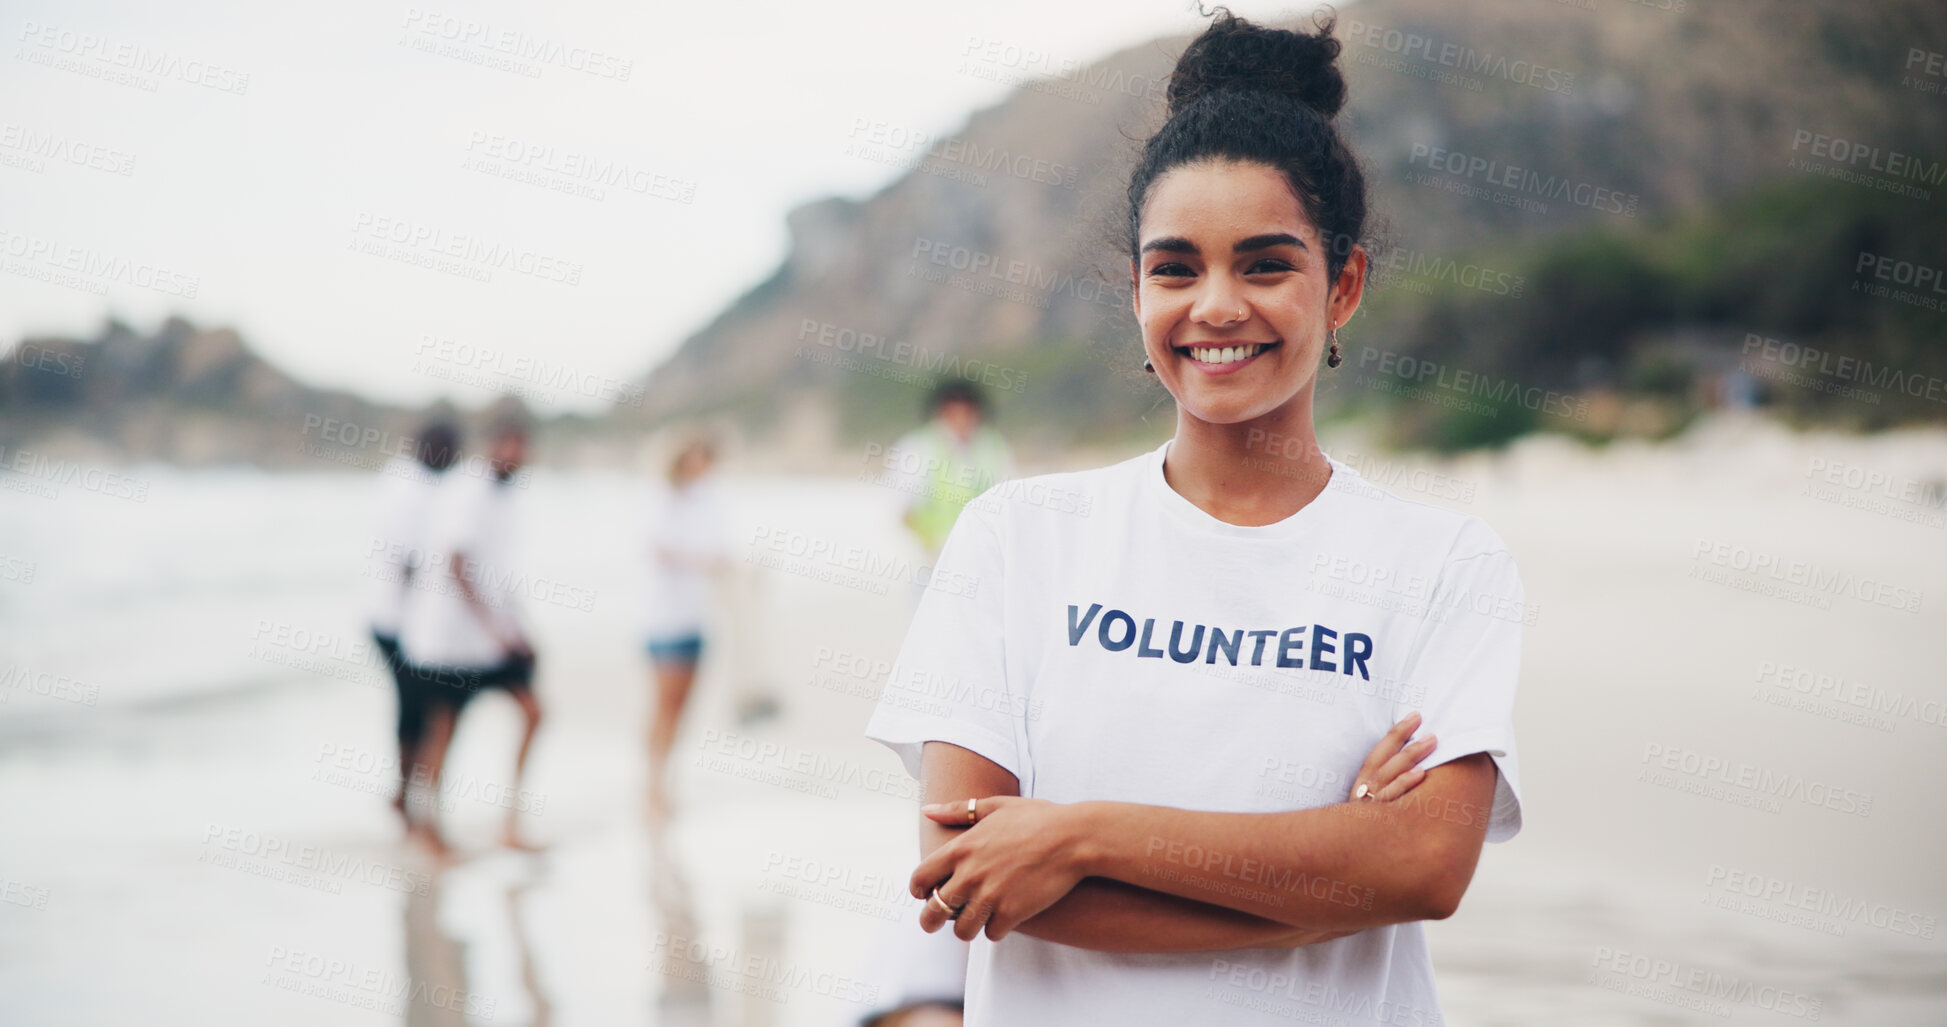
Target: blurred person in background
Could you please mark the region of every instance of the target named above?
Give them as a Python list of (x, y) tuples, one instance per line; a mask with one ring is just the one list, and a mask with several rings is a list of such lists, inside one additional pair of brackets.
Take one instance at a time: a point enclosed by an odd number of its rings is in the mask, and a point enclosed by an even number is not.
[(399, 780), (394, 806), (410, 828), (407, 806), (411, 784), (420, 773), (416, 758), (425, 733), (430, 699), (416, 677), (405, 672), (398, 638), (410, 589), (424, 557), (424, 541), (441, 478), (457, 459), (462, 438), (456, 426), (442, 420), (427, 423), (418, 434), (412, 455), (397, 454), (382, 467), (367, 576), (373, 580), (368, 596), (368, 623), (378, 649), (395, 684)]
[(715, 579), (729, 565), (730, 553), (725, 512), (713, 471), (718, 451), (714, 439), (698, 435), (682, 443), (667, 469), (667, 486), (658, 490), (650, 510), (647, 562), (647, 608), (643, 628), (655, 696), (648, 733), (648, 812), (652, 821), (662, 821), (672, 812), (666, 769), (681, 718), (693, 687), (704, 644)]
[(987, 403), (983, 392), (971, 382), (953, 379), (936, 386), (926, 402), (927, 423), (901, 437), (889, 453), (889, 462), (909, 497), (902, 520), (926, 552), (929, 566), (937, 558), (956, 519), (969, 501), (993, 485), (1012, 476), (1014, 469), (1012, 450), (999, 432), (986, 423)]
[[(528, 758), (542, 715), (532, 687), (536, 661), (534, 649), (516, 611), (515, 476), (525, 464), (529, 433), (522, 422), (507, 419), (490, 432), (485, 472), (448, 475), (439, 492), (437, 513), (425, 547), (429, 561), (441, 561), (423, 572), (406, 608), (401, 646), (412, 673), (434, 698), (420, 757), (435, 800), (412, 826), (413, 832), (439, 854), (448, 849), (435, 817), (444, 762), (460, 714), (481, 691), (503, 690), (519, 707), (524, 725), (515, 760), (514, 793), (522, 791)], [(509, 809), (501, 840), (508, 847), (532, 848), (518, 836), (518, 806)]]

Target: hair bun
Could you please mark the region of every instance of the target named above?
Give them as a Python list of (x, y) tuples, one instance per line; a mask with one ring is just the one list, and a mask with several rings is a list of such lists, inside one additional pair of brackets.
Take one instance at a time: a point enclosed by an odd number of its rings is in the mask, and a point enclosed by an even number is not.
[(1327, 14), (1314, 19), (1318, 32), (1312, 33), (1264, 27), (1231, 14), (1226, 8), (1218, 7), (1211, 26), (1198, 36), (1179, 58), (1167, 92), (1169, 114), (1174, 115), (1203, 95), (1222, 89), (1265, 92), (1289, 96), (1330, 119), (1344, 106), (1346, 85), (1336, 63), (1342, 46), (1331, 34), (1335, 20)]

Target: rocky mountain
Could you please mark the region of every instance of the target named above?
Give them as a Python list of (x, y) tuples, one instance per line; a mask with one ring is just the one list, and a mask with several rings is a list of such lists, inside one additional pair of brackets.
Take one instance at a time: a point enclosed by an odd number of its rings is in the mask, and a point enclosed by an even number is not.
[[(1496, 0), (1365, 0), (1339, 14), (1351, 99), (1343, 121), (1367, 165), (1383, 230), (1379, 279), (1366, 312), (1390, 328), (1384, 345), (1407, 353), (1442, 344), (1439, 330), (1400, 312), (1445, 287), (1443, 267), (1514, 274), (1537, 246), (1590, 233), (1634, 233), (1773, 185), (1801, 185), (1852, 171), (1870, 180), (1840, 187), (1842, 201), (1898, 188), (1939, 195), (1947, 125), (1924, 55), (1947, 40), (1947, 6), (1922, 2), (1862, 4), (1831, 0), (1794, 4)], [(947, 137), (925, 140), (903, 126), (875, 124), (853, 133), (854, 155), (909, 170), (874, 197), (817, 201), (792, 215), (790, 253), (777, 269), (647, 376), (644, 406), (616, 416), (653, 424), (716, 415), (777, 438), (822, 433), (873, 438), (910, 419), (924, 384), (946, 373), (986, 381), (1015, 430), (1068, 442), (1131, 432), (1167, 398), (1134, 369), (1140, 358), (1127, 308), (1127, 256), (1119, 247), (1121, 196), (1139, 141), (1162, 120), (1163, 79), (1188, 37), (1140, 45), (1068, 74), (1033, 80)], [(998, 78), (1011, 70), (975, 53), (960, 70)], [(1588, 388), (1619, 384), (1625, 369), (1610, 366), (1591, 381), (1549, 383)], [(1942, 200), (1908, 198), (1931, 217)], [(1900, 173), (1873, 172), (1892, 155)]]

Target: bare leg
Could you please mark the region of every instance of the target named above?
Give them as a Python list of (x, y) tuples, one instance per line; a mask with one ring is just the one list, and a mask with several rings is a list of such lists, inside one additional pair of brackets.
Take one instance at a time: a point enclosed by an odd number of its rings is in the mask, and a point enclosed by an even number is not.
[[(517, 796), (524, 786), (526, 766), (530, 750), (541, 720), (541, 709), (531, 687), (510, 690), (510, 694), (520, 707), (523, 716), (524, 730), (516, 756), (514, 784)], [(536, 847), (520, 839), (517, 827), (517, 818), (520, 813), (519, 803), (509, 808), (502, 842), (510, 848), (532, 849)]]
[(692, 689), (696, 672), (696, 664), (666, 662), (652, 664), (655, 687), (655, 701), (648, 738), (649, 760), (649, 813), (652, 821), (661, 821), (668, 816), (671, 806), (667, 785), (667, 766), (682, 713)]
[(450, 851), (439, 831), (438, 813), (443, 797), (441, 782), (443, 766), (455, 727), (455, 708), (444, 703), (435, 705), (428, 711), (426, 730), (413, 760), (415, 769), (425, 768), (424, 780), (430, 793), (418, 800), (419, 817), (415, 819), (409, 806), (406, 811), (409, 835), (418, 838), (428, 846), (436, 856), (444, 858)]

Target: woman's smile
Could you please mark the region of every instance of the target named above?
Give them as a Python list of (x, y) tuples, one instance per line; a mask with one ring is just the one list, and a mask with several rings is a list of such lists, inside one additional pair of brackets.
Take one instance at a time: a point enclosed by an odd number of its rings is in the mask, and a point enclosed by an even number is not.
[(1173, 347), (1174, 352), (1183, 355), (1191, 366), (1208, 375), (1219, 376), (1237, 373), (1266, 353), (1278, 347), (1279, 343), (1274, 341), (1257, 343), (1241, 342), (1195, 342)]

